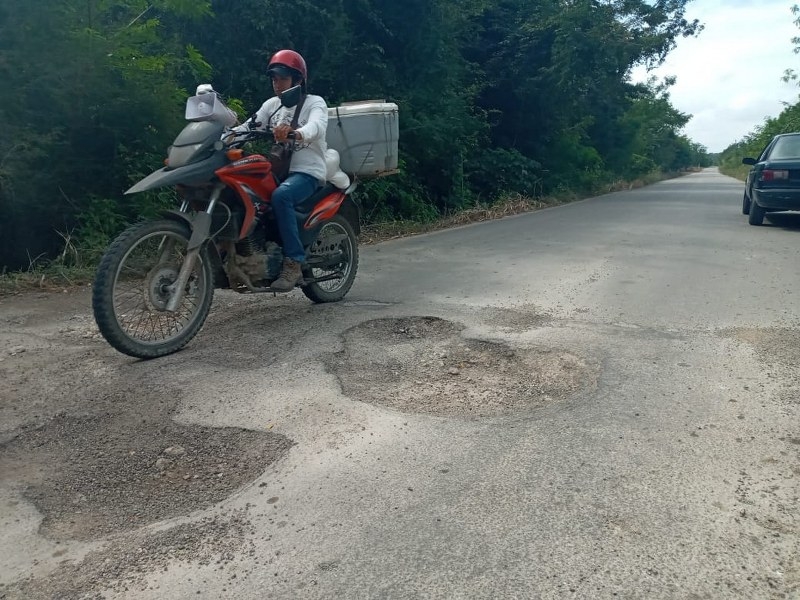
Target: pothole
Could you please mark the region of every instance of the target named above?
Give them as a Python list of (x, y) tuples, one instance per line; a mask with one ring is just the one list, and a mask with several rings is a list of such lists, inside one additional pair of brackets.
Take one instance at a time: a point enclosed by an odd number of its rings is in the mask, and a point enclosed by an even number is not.
[[(116, 539), (101, 550), (89, 553), (79, 562), (65, 560), (52, 572), (42, 577), (30, 577), (4, 588), (0, 584), (0, 598), (23, 598), (27, 600), (51, 598), (100, 598), (105, 596), (97, 591), (104, 588), (124, 595), (136, 589), (144, 589), (148, 574), (166, 570), (170, 564), (180, 561), (193, 562), (203, 566), (215, 564), (221, 568), (235, 560), (235, 556), (246, 553), (255, 554), (255, 548), (252, 541), (255, 531), (245, 510), (239, 510), (230, 515), (206, 517), (198, 521), (181, 524), (164, 531), (152, 532), (145, 530), (133, 533), (129, 537)], [(202, 593), (198, 582), (196, 594)]]
[[(768, 327), (760, 328), (737, 327), (717, 330), (721, 337), (749, 345), (756, 353), (758, 357), (738, 368), (738, 372), (754, 379), (760, 374), (764, 374), (775, 384), (779, 381), (772, 375), (777, 372), (796, 374), (800, 363), (800, 329), (794, 328)], [(785, 404), (794, 405), (800, 403), (797, 385), (797, 377), (787, 376), (780, 379), (781, 383), (776, 393), (778, 398)]]
[(410, 317), (367, 321), (345, 332), (343, 351), (332, 355), (327, 362), (328, 369), (336, 375), (345, 394), (353, 399), (402, 411), (440, 416), (477, 417), (495, 416), (528, 409), (563, 399), (573, 394), (594, 379), (593, 371), (581, 358), (562, 350), (538, 348), (519, 350), (501, 343), (462, 338), (463, 326), (436, 317)]
[(773, 327), (763, 328), (752, 328), (739, 327), (719, 330), (719, 335), (749, 344), (766, 360), (771, 363), (775, 362), (785, 366), (793, 367), (800, 364), (800, 330), (794, 329)]
[(58, 416), (39, 428), (21, 431), (15, 439), (0, 447), (0, 470), (23, 486), (25, 495), (43, 515), (40, 533), (52, 539), (94, 539), (181, 515), (213, 505), (260, 476), (270, 464), (284, 455), (293, 444), (289, 439), (278, 434), (229, 428), (185, 427), (172, 422), (139, 418), (131, 419), (129, 415), (83, 417)]
[(493, 326), (506, 331), (513, 332), (522, 332), (544, 326), (553, 321), (552, 317), (540, 311), (536, 306), (530, 305), (523, 305), (514, 308), (496, 307), (487, 307), (480, 309), (481, 317)]

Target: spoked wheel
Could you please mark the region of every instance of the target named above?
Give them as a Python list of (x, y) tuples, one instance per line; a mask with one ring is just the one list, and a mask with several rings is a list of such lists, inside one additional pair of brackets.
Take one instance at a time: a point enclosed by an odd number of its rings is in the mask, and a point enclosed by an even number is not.
[(358, 266), (358, 248), (356, 236), (350, 223), (342, 215), (336, 215), (322, 227), (310, 250), (311, 258), (320, 257), (326, 262), (324, 267), (311, 266), (310, 271), (311, 276), (315, 278), (332, 277), (327, 280), (309, 284), (301, 288), (303, 292), (312, 302), (323, 303), (339, 301), (346, 295), (352, 286), (355, 279)]
[(109, 344), (122, 353), (139, 358), (154, 358), (175, 352), (188, 343), (201, 328), (208, 314), (213, 296), (213, 277), (206, 249), (201, 251), (185, 288), (181, 303), (174, 312), (167, 309), (172, 294), (171, 287), (177, 279), (187, 251), (190, 229), (187, 224), (168, 220), (136, 224), (124, 232), (113, 242), (102, 259), (96, 275), (92, 298), (94, 315), (100, 331)]

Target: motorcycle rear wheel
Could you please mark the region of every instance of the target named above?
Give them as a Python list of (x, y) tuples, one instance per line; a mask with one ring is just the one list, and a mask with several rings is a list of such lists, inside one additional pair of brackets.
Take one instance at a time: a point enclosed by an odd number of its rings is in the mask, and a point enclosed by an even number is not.
[[(341, 215), (337, 214), (321, 228), (310, 250), (313, 257), (315, 249), (323, 248), (330, 252), (333, 245), (337, 245), (342, 257), (339, 263), (329, 268), (311, 268), (311, 275), (318, 278), (327, 276), (337, 272), (341, 272), (341, 277), (321, 282), (309, 284), (301, 288), (306, 297), (316, 303), (324, 303), (340, 301), (348, 293), (354, 282), (358, 267), (358, 241), (355, 232), (347, 219)], [(342, 242), (330, 243), (331, 239), (339, 238), (343, 235)]]
[(198, 332), (206, 320), (213, 298), (214, 282), (209, 258), (205, 246), (201, 251), (187, 284), (181, 304), (175, 312), (166, 311), (166, 307), (171, 295), (168, 288), (177, 278), (186, 253), (191, 233), (189, 226), (185, 223), (165, 219), (137, 224), (129, 228), (117, 237), (108, 249), (100, 262), (95, 279), (92, 300), (94, 316), (101, 333), (111, 346), (126, 355), (146, 359), (155, 358), (176, 352), (188, 343)]

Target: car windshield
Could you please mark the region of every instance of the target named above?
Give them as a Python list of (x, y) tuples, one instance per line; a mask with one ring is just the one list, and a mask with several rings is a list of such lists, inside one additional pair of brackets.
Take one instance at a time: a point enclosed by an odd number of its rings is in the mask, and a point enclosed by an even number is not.
[(800, 158), (800, 135), (797, 136), (793, 135), (778, 138), (770, 154), (770, 159), (781, 159)]

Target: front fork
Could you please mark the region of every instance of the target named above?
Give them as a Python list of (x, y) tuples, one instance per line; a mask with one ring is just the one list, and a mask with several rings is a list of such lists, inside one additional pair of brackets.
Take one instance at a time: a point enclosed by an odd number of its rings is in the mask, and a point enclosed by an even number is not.
[[(170, 297), (165, 310), (175, 313), (182, 302), (189, 279), (197, 261), (202, 248), (209, 238), (213, 212), (221, 193), (226, 185), (219, 183), (212, 191), (208, 206), (205, 212), (195, 214), (191, 221), (192, 234), (187, 247), (187, 254), (184, 260), (177, 278), (174, 283), (167, 287)], [(187, 208), (184, 204), (182, 212)]]

